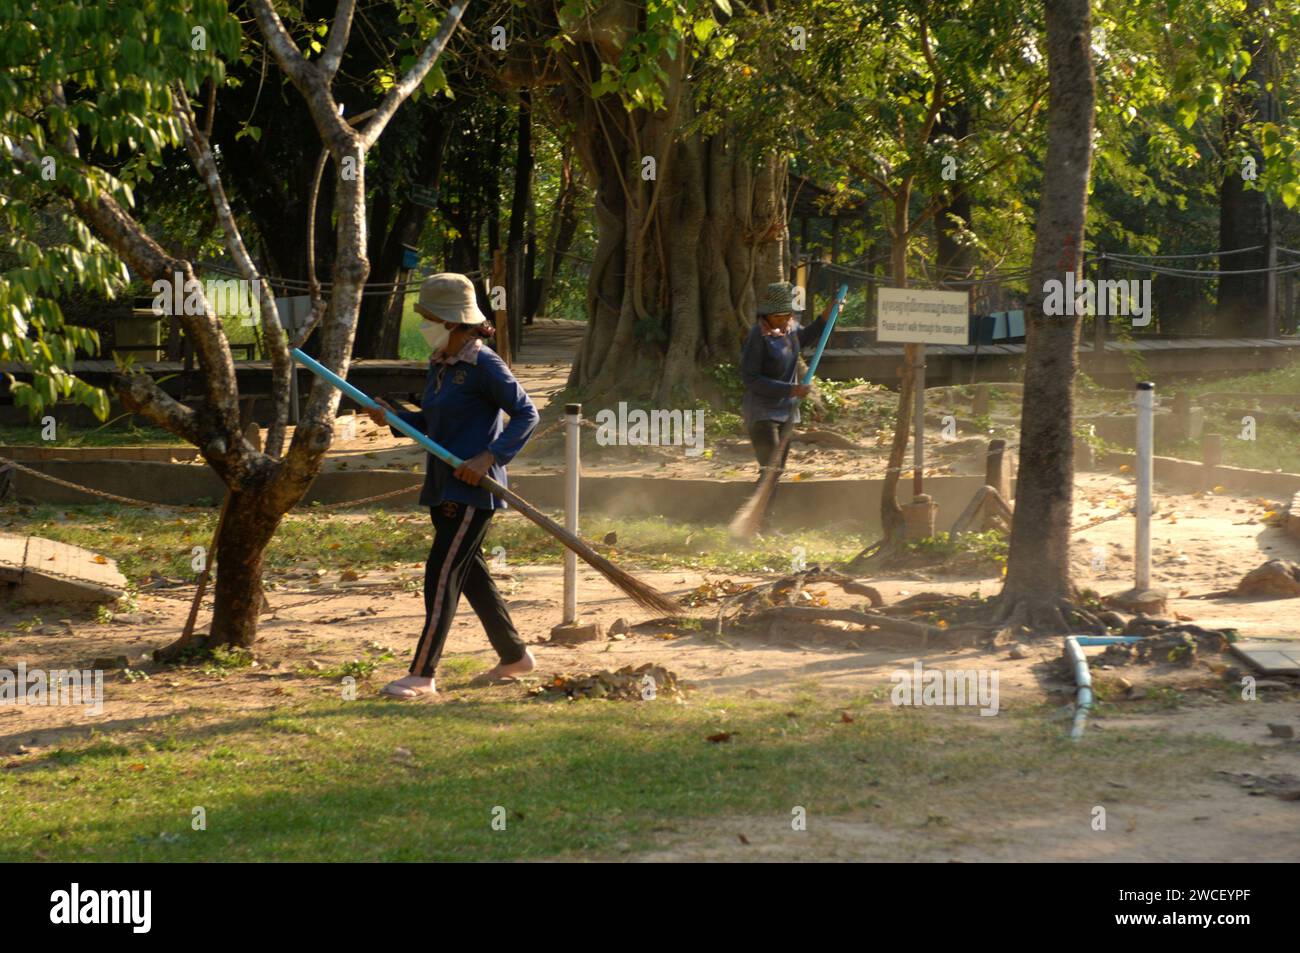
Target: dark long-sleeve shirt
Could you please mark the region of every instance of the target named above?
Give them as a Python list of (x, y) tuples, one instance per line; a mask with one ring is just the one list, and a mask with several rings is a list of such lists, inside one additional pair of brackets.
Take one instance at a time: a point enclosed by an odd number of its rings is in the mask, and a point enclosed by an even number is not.
[(824, 314), (805, 329), (792, 319), (791, 330), (782, 335), (764, 335), (761, 320), (752, 327), (743, 347), (741, 363), (741, 374), (745, 389), (742, 406), (745, 425), (749, 427), (761, 420), (800, 422), (799, 399), (791, 396), (791, 388), (798, 382), (797, 375), (799, 351), (818, 341), (827, 320)]
[[(503, 485), (508, 485), (505, 467), (520, 451), (538, 423), (538, 411), (498, 354), (474, 340), (447, 363), (431, 362), (419, 411), (398, 411), (398, 416), (462, 459), (468, 459), (487, 449), (496, 459), (487, 474)], [(444, 501), (455, 501), (479, 508), (505, 508), (507, 504), (482, 487), (473, 487), (453, 476), (453, 468), (430, 453), (427, 459), (426, 477), (419, 501), (423, 506), (435, 506)], [(509, 416), (509, 425), (502, 426), (502, 412)]]

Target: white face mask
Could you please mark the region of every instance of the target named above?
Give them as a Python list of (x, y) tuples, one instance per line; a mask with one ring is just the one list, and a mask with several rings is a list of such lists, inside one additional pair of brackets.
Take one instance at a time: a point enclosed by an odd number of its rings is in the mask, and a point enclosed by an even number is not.
[(773, 320), (779, 316), (768, 316), (763, 319), (767, 329), (771, 334), (778, 335), (789, 333), (788, 332), (792, 316), (791, 314), (780, 315), (778, 320)]
[(449, 340), (451, 333), (451, 328), (447, 325), (425, 321), (420, 328), (420, 333), (435, 353), (441, 352)]

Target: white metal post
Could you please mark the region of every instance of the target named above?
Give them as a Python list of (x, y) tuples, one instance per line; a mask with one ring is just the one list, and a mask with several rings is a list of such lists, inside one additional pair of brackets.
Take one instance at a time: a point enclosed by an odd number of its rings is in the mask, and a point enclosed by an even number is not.
[(1152, 507), (1152, 462), (1153, 446), (1154, 382), (1138, 382), (1136, 394), (1136, 512), (1135, 575), (1135, 589), (1142, 593), (1150, 588), (1151, 553), (1150, 546), (1150, 522)]
[[(581, 404), (567, 404), (565, 409), (566, 435), (565, 525), (568, 532), (576, 536), (579, 531), (579, 501)], [(574, 623), (577, 615), (576, 582), (576, 554), (566, 547), (564, 554), (564, 606), (562, 624)]]

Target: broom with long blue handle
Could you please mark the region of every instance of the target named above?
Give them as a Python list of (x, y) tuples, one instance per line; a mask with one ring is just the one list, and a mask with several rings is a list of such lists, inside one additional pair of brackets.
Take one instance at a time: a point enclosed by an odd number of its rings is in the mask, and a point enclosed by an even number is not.
[[(506, 501), (526, 517), (571, 550), (641, 606), (670, 615), (679, 615), (682, 607), (671, 598), (639, 580), (601, 555), (580, 538), (569, 532), (518, 495), (489, 476), (484, 474), (480, 484), (496, 496)], [(294, 358), (314, 374), (341, 391), (365, 409), (378, 408), (377, 402), (297, 348), (291, 350)], [(464, 461), (437, 443), (426, 434), (386, 409), (385, 418), (392, 427), (415, 440), (429, 452), (454, 468), (458, 468)]]
[[(779, 466), (794, 433), (791, 426), (776, 449), (768, 465), (763, 468), (760, 483), (750, 498), (737, 513), (729, 527), (731, 535), (738, 539), (750, 539), (757, 533), (776, 487), (780, 473)], [(848, 293), (848, 287), (846, 283), (840, 287), (815, 351), (802, 381), (804, 385), (810, 385), (841, 307)]]

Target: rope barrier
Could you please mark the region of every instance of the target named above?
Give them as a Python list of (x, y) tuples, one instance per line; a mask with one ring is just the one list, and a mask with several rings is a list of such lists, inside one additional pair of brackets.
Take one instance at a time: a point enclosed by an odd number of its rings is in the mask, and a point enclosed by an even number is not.
[(1176, 277), (1192, 278), (1202, 280), (1208, 280), (1221, 277), (1275, 273), (1284, 274), (1300, 271), (1300, 262), (1266, 268), (1229, 270), (1215, 269), (1182, 269), (1146, 264), (1116, 255), (1108, 255), (1107, 260), (1112, 261), (1131, 270)]
[[(984, 277), (976, 279), (943, 279), (938, 284), (948, 286), (965, 286), (1001, 282), (1023, 280), (1029, 276), (1031, 270), (1026, 269), (1022, 271), (989, 273)], [(850, 267), (846, 265), (822, 262), (818, 264), (818, 269), (855, 277), (867, 283), (887, 285), (892, 281), (892, 277), (887, 275), (878, 275)], [(1093, 259), (1085, 259), (1084, 264), (1089, 263)]]
[[(1195, 253), (1185, 253), (1162, 255), (1146, 255), (1105, 252), (1083, 259), (1081, 266), (1107, 261), (1127, 266), (1132, 269), (1176, 277), (1188, 277), (1206, 280), (1224, 276), (1274, 273), (1285, 274), (1300, 271), (1300, 263), (1284, 264), (1262, 269), (1184, 269), (1165, 265), (1147, 264), (1156, 261), (1218, 258), (1262, 250), (1265, 246), (1257, 245), (1234, 249)], [(1005, 271), (986, 273), (983, 277), (966, 279), (941, 278), (931, 284), (963, 287), (993, 283), (1022, 281), (1031, 276), (1029, 266)], [(846, 264), (816, 262), (817, 268), (855, 277), (867, 283), (887, 285), (893, 278), (864, 271)], [(1300, 256), (1300, 251), (1279, 247), (1278, 252)], [(940, 267), (939, 271), (948, 270)]]
[[(544, 439), (564, 426), (567, 422), (566, 418), (562, 416), (550, 425), (539, 432), (533, 433), (528, 439), (529, 444)], [(601, 429), (598, 425), (584, 418), (579, 421), (580, 425), (595, 430)]]
[[(38, 479), (121, 504), (145, 508), (161, 508), (179, 511), (196, 512), (211, 512), (213, 508), (189, 505), (145, 501), (107, 492), (49, 475), (0, 456), (0, 464), (28, 474)], [(326, 504), (311, 505), (310, 512), (330, 511), (361, 505), (410, 493), (420, 489), (424, 483), (418, 483), (369, 497)]]
[[(422, 276), (398, 282), (368, 283), (363, 286), (362, 296), (387, 296), (400, 289), (406, 291), (418, 288), (423, 280)], [(255, 274), (254, 279), (288, 291), (308, 292), (312, 284), (307, 280)], [(242, 273), (221, 265), (196, 263), (195, 268), (240, 279), (244, 277)], [(323, 295), (332, 289), (332, 281), (318, 282), (318, 286)], [(468, 277), (473, 278), (482, 276), (484, 272), (481, 269), (464, 273)]]
[(167, 504), (144, 501), (99, 490), (55, 477), (0, 456), (0, 462), (15, 470), (26, 473), (38, 479), (91, 495), (126, 505), (148, 508), (164, 508), (178, 510), (200, 512), (210, 512), (211, 508), (179, 504)]
[(1185, 253), (1165, 255), (1147, 255), (1116, 253), (1105, 253), (1105, 257), (1111, 258), (1120, 257), (1149, 260), (1190, 259), (1213, 258), (1262, 250), (1265, 246), (1257, 245), (1228, 250), (1220, 250), (1198, 253)]

